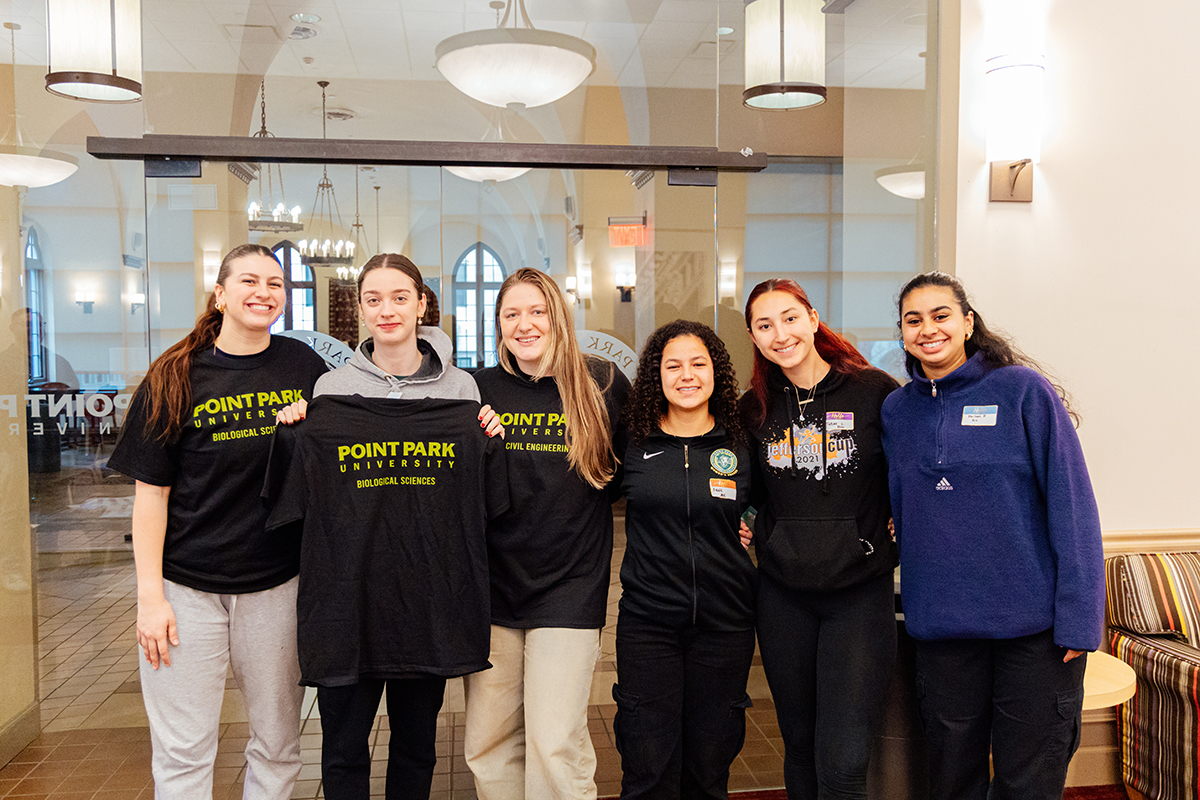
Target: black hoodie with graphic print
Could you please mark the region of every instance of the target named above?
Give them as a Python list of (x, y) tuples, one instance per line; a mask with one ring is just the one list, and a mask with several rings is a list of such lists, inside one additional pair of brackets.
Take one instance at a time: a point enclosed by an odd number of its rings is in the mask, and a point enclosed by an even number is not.
[(759, 568), (775, 582), (800, 591), (831, 591), (851, 586), (893, 570), (898, 560), (888, 529), (890, 510), (887, 465), (882, 446), (880, 412), (883, 401), (898, 385), (892, 377), (872, 367), (851, 375), (831, 371), (811, 390), (799, 390), (775, 367), (769, 379), (769, 401), (764, 423), (751, 431), (753, 504), (759, 511), (755, 524), (755, 544)]

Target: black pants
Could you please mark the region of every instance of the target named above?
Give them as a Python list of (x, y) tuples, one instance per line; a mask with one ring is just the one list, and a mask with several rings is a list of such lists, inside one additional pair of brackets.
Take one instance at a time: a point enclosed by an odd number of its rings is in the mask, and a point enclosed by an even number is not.
[(857, 585), (833, 592), (801, 592), (782, 586), (763, 574), (759, 590), (757, 623), (760, 651), (785, 746), (784, 777), (789, 800), (865, 800), (867, 771), (871, 748), (880, 725), (885, 697), (894, 666), (897, 639), (893, 576), (889, 573)]
[(617, 708), (614, 726), (616, 745), (622, 759), (622, 798), (697, 798), (726, 799), (729, 769), (745, 738), (745, 709), (751, 705), (746, 688), (754, 647), (754, 631), (719, 632), (669, 629), (621, 614), (618, 619), (617, 642), (618, 683), (612, 689)]
[[(1068, 764), (1079, 743), (1086, 654), (1063, 664), (1064, 649), (1055, 645), (1051, 630), (1039, 634), (1006, 640), (962, 640), (916, 641), (917, 696), (929, 746), (931, 800), (1061, 800)], [(989, 788), (989, 743), (995, 775)]]
[(317, 697), (323, 733), (322, 774), (325, 797), (329, 800), (365, 800), (369, 797), (371, 764), (369, 737), (385, 686), (387, 690), (387, 709), (390, 727), (386, 789), (386, 800), (428, 800), (437, 757), (435, 746), (437, 718), (443, 701), (445, 678), (423, 678), (379, 680), (362, 678), (357, 684), (341, 687), (318, 687)]

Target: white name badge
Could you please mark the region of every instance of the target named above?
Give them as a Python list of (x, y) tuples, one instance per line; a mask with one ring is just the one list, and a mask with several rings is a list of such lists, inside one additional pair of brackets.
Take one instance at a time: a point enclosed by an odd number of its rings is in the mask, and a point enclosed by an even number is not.
[(710, 493), (715, 498), (733, 500), (737, 500), (737, 489), (736, 482), (732, 480), (714, 478), (710, 480)]
[(826, 412), (826, 427), (827, 431), (854, 430), (854, 416), (852, 412)]
[(961, 424), (964, 426), (995, 426), (997, 422), (998, 409), (998, 405), (990, 405), (986, 406), (965, 406), (963, 410), (962, 420)]

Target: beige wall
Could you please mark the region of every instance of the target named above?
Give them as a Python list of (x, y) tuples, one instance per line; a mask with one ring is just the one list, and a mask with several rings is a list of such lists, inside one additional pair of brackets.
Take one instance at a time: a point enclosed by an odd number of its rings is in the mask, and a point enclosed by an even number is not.
[[(25, 425), (26, 361), (27, 354), (23, 317), (18, 317), (16, 334), (10, 329), (13, 317), (24, 305), (20, 282), (23, 262), (18, 220), (18, 192), (14, 188), (0, 187), (0, 316), (4, 323), (0, 328), (0, 400), (6, 401), (0, 411), (0, 484), (4, 488), (0, 495), (0, 671), (5, 685), (0, 694), (0, 764), (5, 763), (38, 734), (36, 623), (31, 541)], [(6, 105), (5, 93), (11, 102), (11, 81), (0, 74), (0, 106)]]
[(1153, 13), (1139, 13), (1114, 0), (1060, 0), (1050, 5), (1047, 41), (1046, 112), (1042, 159), (1035, 172), (1033, 204), (988, 203), (984, 153), (981, 7), (977, 0), (962, 1), (955, 267), (989, 322), (1015, 334), (1021, 346), (1060, 375), (1076, 397), (1084, 418), (1080, 432), (1106, 530), (1200, 529), (1200, 506), (1194, 499), (1200, 443), (1200, 417), (1193, 412), (1200, 384), (1195, 355), (1200, 333), (1200, 261), (1193, 233), (1200, 218), (1200, 199), (1194, 181), (1200, 162), (1194, 134), (1200, 122), (1200, 100), (1186, 55), (1194, 49), (1194, 31), (1200, 28), (1200, 5), (1184, 0), (1159, 3)]

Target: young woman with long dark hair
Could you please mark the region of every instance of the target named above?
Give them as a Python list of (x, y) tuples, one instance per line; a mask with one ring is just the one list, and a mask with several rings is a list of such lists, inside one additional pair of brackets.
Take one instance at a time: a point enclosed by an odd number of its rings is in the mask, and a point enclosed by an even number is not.
[[(486, 559), (481, 526), (479, 541), (461, 541), (461, 531), (440, 531), (435, 520), (418, 516), (401, 536), (360, 515), (332, 530), (325, 525), (306, 527), (301, 564), (299, 639), (303, 682), (316, 687), (322, 722), (322, 776), (325, 796), (333, 800), (366, 800), (370, 792), (370, 736), (385, 688), (391, 726), (385, 794), (391, 800), (428, 797), (436, 761), (436, 727), (447, 678), (486, 667), (487, 601)], [(366, 262), (357, 278), (360, 314), (370, 334), (348, 362), (319, 380), (313, 394), (319, 398), (336, 395), (399, 400), (480, 400), (472, 376), (452, 365), (451, 340), (438, 328), (422, 325), (427, 306), (421, 273), (409, 258), (398, 254), (378, 254)], [(428, 418), (402, 417), (396, 408), (369, 406), (371, 424), (415, 438)], [(485, 405), (478, 415), (489, 436), (503, 433), (499, 421)], [(338, 417), (322, 423), (349, 442), (364, 432), (343, 427)], [(352, 509), (366, 516), (378, 511), (364, 501)], [(411, 508), (394, 508), (395, 515), (418, 514)], [(473, 506), (478, 498), (461, 497), (464, 506)], [(320, 522), (327, 521), (310, 508), (309, 513)]]
[(742, 400), (743, 420), (750, 435), (755, 470), (752, 502), (758, 509), (755, 538), (761, 584), (757, 607), (759, 646), (785, 746), (784, 779), (789, 799), (866, 798), (867, 767), (895, 657), (896, 638), (893, 574), (897, 556), (887, 529), (890, 513), (880, 414), (884, 398), (898, 385), (890, 376), (870, 366), (852, 345), (821, 322), (802, 288), (792, 280), (774, 279), (757, 284), (746, 303), (745, 320), (755, 348), (753, 376)]
[(726, 798), (730, 766), (744, 742), (747, 681), (754, 649), (755, 570), (738, 534), (740, 517), (749, 502), (750, 461), (737, 408), (737, 381), (725, 346), (711, 329), (697, 321), (677, 320), (656, 330), (645, 343), (624, 418), (621, 490), (626, 498), (626, 550), (621, 568), (622, 591), (617, 629), (618, 680), (612, 691), (618, 707), (613, 727), (622, 759), (622, 798)]
[(521, 797), (572, 800), (595, 798), (595, 759), (588, 726), (587, 706), (606, 613), (613, 535), (612, 505), (605, 490), (615, 471), (611, 431), (629, 390), (629, 382), (612, 363), (583, 355), (577, 343), (568, 306), (553, 279), (538, 270), (522, 267), (504, 281), (496, 298), (495, 317), (499, 365), (476, 373), (481, 395), (507, 423), (511, 509), (488, 525), (492, 615), (490, 669), (466, 677), (467, 715), (465, 753), (481, 800)]
[(902, 565), (902, 591), (907, 629), (916, 640), (917, 694), (929, 747), (932, 798), (1048, 800), (1062, 797), (1068, 763), (1079, 743), (1086, 652), (1100, 646), (1105, 593), (1101, 536), (1097, 509), (1068, 399), (1035, 362), (986, 325), (957, 278), (936, 272), (917, 275), (902, 288), (898, 304), (900, 330), (912, 381), (884, 402), (883, 420), (893, 512)]
[(157, 358), (135, 393), (119, 442), (107, 465), (136, 479), (132, 530), (138, 589), (137, 638), (145, 656), (140, 681), (152, 735), (155, 790), (159, 798), (210, 797), (226, 669), (231, 666), (245, 700), (250, 729), (246, 797), (288, 799), (301, 765), (298, 737), (301, 702), (295, 633), (299, 537), (285, 532), (266, 533), (267, 509), (260, 499), (276, 413), (294, 401), (311, 397), (314, 383), (326, 370), (323, 360), (300, 341), (270, 335), (270, 327), (285, 309), (285, 273), (268, 248), (246, 244), (229, 251), (221, 263), (214, 291), (192, 332)]

